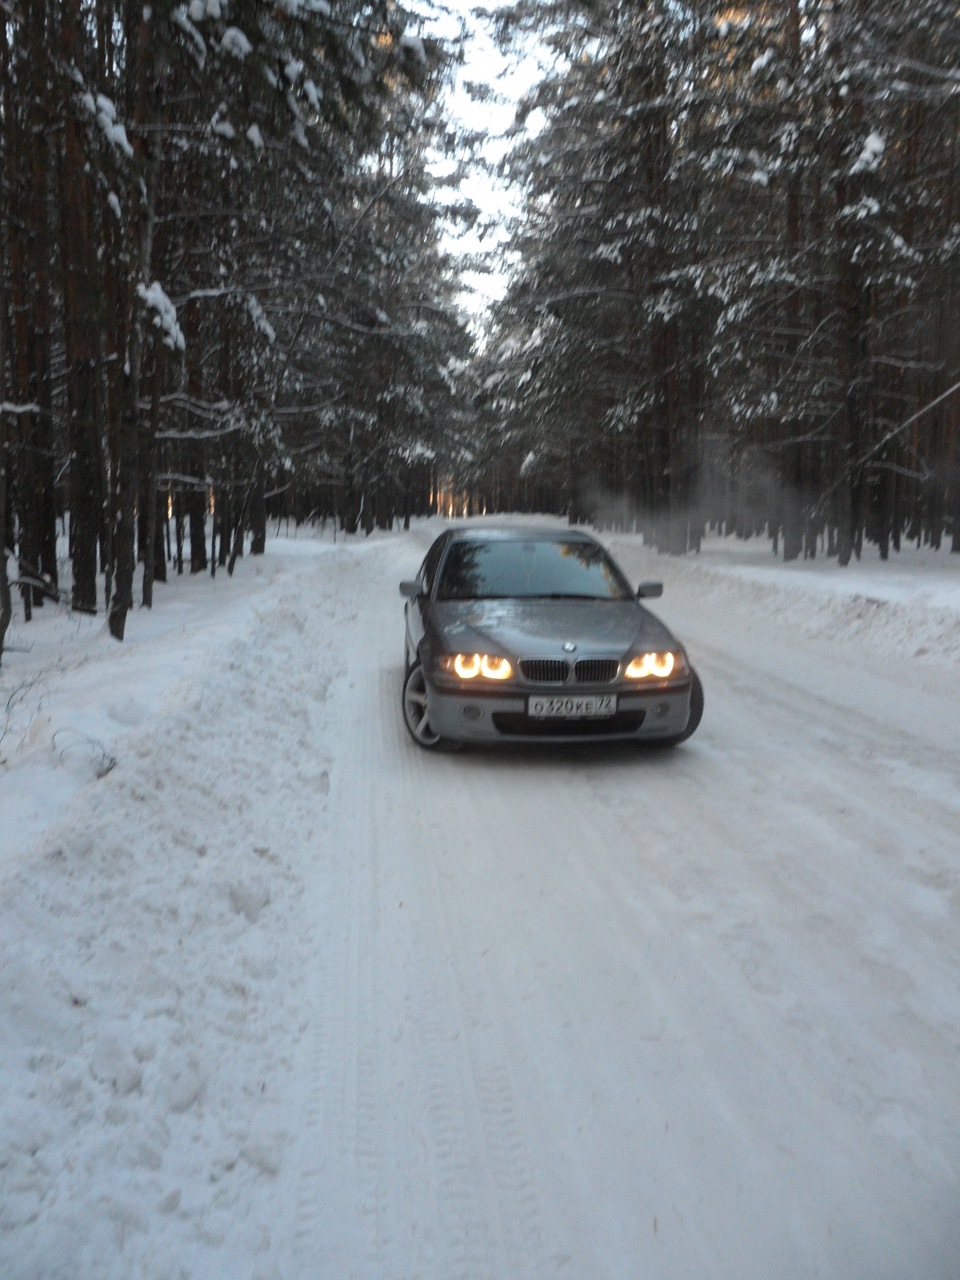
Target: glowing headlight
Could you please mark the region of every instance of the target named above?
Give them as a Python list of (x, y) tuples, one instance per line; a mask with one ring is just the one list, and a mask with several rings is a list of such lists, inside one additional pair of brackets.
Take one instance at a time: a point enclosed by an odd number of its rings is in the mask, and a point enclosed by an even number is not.
[(440, 665), (444, 670), (453, 672), (462, 680), (471, 680), (480, 677), (492, 680), (507, 680), (513, 677), (513, 668), (508, 660), (500, 656), (485, 654), (466, 654), (460, 653), (443, 658)]
[(662, 679), (669, 677), (674, 671), (682, 668), (682, 657), (672, 652), (665, 652), (659, 653), (651, 652), (635, 656), (628, 665), (625, 672), (626, 677), (632, 679), (643, 679), (647, 678)]

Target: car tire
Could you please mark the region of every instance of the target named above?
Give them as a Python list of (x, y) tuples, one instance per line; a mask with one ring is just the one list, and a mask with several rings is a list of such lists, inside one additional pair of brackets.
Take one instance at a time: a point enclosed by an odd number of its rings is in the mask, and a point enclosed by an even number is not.
[(669, 738), (663, 739), (659, 745), (670, 746), (676, 746), (690, 738), (700, 724), (704, 709), (704, 692), (701, 680), (696, 671), (691, 670), (692, 680), (689, 715), (687, 725), (682, 732)]
[(443, 750), (449, 746), (448, 742), (435, 733), (429, 723), (427, 716), (427, 687), (422, 665), (419, 661), (414, 661), (408, 668), (404, 678), (402, 692), (402, 710), (404, 723), (408, 731), (418, 745), (427, 750)]

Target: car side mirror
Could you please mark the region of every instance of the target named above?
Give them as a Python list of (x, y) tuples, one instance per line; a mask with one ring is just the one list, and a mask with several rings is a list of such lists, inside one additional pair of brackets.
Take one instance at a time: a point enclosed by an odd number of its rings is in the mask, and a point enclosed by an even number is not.
[(410, 599), (414, 599), (422, 593), (422, 589), (419, 580), (405, 580), (400, 582), (399, 587), (400, 594), (406, 598)]
[(638, 598), (643, 599), (658, 598), (662, 596), (663, 592), (663, 582), (641, 582), (638, 587), (636, 594)]

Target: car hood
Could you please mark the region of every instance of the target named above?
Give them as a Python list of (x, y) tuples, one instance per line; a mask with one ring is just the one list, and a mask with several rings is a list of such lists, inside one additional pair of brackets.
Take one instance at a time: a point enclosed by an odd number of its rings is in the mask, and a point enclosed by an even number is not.
[(668, 629), (652, 614), (636, 601), (570, 600), (491, 600), (487, 601), (436, 602), (430, 611), (443, 648), (449, 651), (504, 652), (514, 657), (569, 657), (571, 652), (564, 644), (576, 644), (576, 656), (595, 655), (619, 657), (629, 649), (640, 646), (657, 651), (677, 644)]

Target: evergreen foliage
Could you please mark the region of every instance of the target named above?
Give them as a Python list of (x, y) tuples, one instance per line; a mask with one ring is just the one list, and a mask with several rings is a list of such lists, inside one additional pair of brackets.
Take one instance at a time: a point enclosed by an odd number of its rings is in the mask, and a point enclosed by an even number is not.
[(146, 605), (169, 563), (196, 572), (232, 566), (251, 532), (254, 552), (263, 546), (267, 513), (332, 516), (348, 526), (424, 505), (441, 442), (439, 424), (452, 414), (470, 345), (439, 228), (447, 214), (432, 188), (429, 165), (444, 137), (443, 94), (457, 52), (423, 36), (420, 20), (388, 0), (159, 0), (20, 0), (0, 7), (0, 508), (26, 617), (48, 597), (59, 597), (58, 520), (69, 515), (71, 605), (85, 612), (107, 605), (111, 632), (122, 640), (139, 555)]
[(790, 0), (739, 4), (661, 0), (599, 0), (546, 6), (520, 3), (501, 16), (505, 40), (538, 34), (559, 54), (554, 74), (533, 91), (524, 111), (543, 111), (544, 127), (515, 148), (507, 169), (524, 187), (527, 205), (511, 242), (518, 266), (497, 315), (483, 376), (498, 421), (489, 448), (501, 475), (503, 449), (549, 505), (579, 514), (631, 510), (664, 549), (695, 547), (706, 523), (745, 535), (766, 530), (789, 559), (825, 547), (845, 564), (870, 538), (885, 555), (907, 535), (939, 546), (947, 530), (960, 551), (959, 364), (954, 314), (958, 281), (957, 159), (960, 28), (955, 6), (937, 1)]

